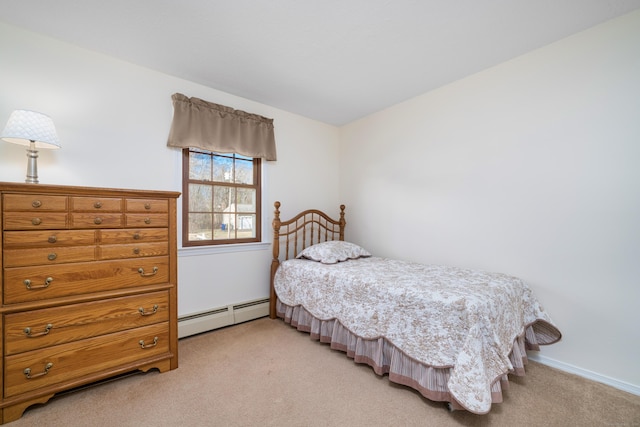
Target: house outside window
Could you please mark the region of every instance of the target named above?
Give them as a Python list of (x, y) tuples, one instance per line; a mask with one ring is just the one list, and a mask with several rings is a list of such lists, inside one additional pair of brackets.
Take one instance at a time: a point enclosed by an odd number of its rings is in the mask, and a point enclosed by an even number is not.
[(183, 246), (201, 246), (261, 242), (261, 159), (235, 154), (218, 153), (192, 148), (184, 148), (183, 156)]

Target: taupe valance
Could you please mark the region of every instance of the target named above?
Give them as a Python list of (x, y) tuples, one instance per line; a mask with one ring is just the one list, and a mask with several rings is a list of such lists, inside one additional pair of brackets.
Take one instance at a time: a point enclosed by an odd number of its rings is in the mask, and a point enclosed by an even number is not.
[(172, 95), (174, 114), (167, 145), (171, 147), (190, 148), (198, 148), (214, 152), (225, 153), (235, 153), (250, 157), (263, 158), (267, 160), (276, 160), (276, 151), (274, 133), (273, 120), (259, 115), (249, 113), (202, 100), (198, 98), (189, 98), (182, 94), (177, 93)]

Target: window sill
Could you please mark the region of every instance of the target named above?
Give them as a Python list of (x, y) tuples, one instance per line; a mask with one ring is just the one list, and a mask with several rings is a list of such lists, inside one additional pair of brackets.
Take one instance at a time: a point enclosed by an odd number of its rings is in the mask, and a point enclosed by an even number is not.
[(198, 256), (216, 254), (241, 252), (256, 251), (271, 250), (271, 242), (262, 242), (258, 243), (250, 243), (212, 246), (190, 247), (178, 248), (178, 257)]

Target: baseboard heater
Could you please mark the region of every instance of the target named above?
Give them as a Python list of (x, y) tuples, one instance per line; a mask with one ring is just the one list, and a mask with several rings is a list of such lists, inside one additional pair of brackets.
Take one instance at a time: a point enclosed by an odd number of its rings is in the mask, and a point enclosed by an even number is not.
[(178, 337), (182, 338), (193, 335), (227, 326), (255, 319), (269, 315), (269, 298), (236, 304), (183, 316), (178, 317)]

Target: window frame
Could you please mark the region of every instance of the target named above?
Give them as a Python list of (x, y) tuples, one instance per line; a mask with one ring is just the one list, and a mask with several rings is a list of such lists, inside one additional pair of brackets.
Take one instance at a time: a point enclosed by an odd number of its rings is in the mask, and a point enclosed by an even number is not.
[[(207, 247), (220, 247), (237, 245), (251, 243), (262, 243), (262, 159), (254, 157), (244, 156), (234, 153), (221, 153), (195, 148), (183, 148), (182, 153), (182, 185), (183, 189), (182, 196), (182, 248)], [(254, 227), (255, 231), (255, 237), (248, 238), (214, 239), (202, 240), (189, 240), (189, 184), (217, 186), (225, 186), (236, 189), (241, 188), (248, 188), (255, 189), (256, 198), (255, 202), (256, 206)], [(231, 182), (208, 180), (199, 180), (190, 178), (190, 152), (205, 154), (212, 156), (225, 156), (235, 158), (236, 155), (252, 159), (253, 175), (253, 185)]]

